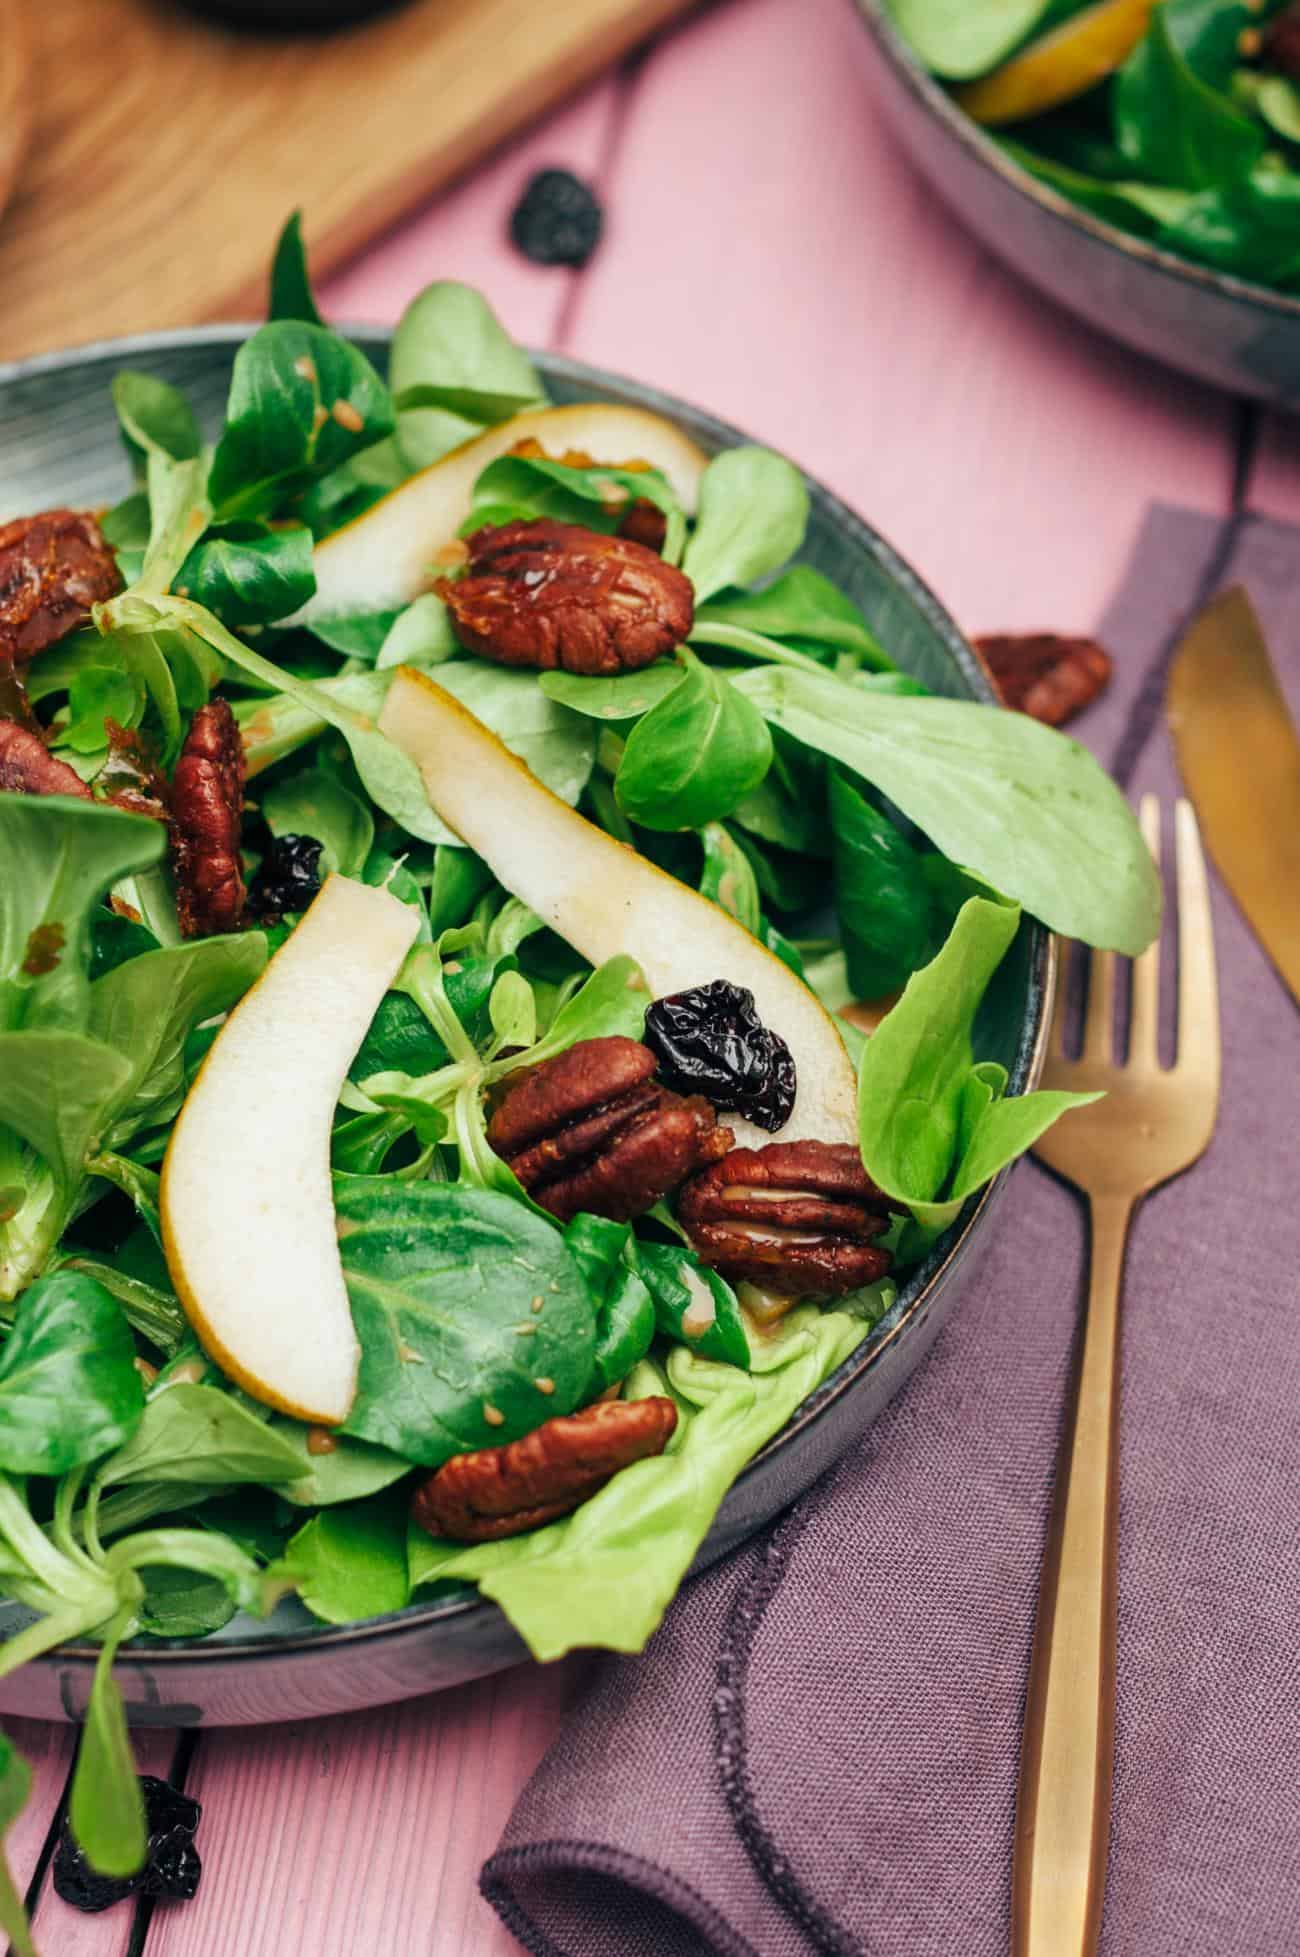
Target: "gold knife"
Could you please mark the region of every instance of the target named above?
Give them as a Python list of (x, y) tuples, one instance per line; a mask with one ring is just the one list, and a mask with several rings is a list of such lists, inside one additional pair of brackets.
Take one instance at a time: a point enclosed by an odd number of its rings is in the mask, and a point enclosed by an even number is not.
[(1168, 679), (1167, 709), (1180, 771), (1198, 815), (1204, 840), (1225, 882), (1295, 999), (1300, 1003), (1300, 744), (1253, 608), (1244, 590), (1235, 587), (1219, 595), (1199, 613), (1177, 649)]

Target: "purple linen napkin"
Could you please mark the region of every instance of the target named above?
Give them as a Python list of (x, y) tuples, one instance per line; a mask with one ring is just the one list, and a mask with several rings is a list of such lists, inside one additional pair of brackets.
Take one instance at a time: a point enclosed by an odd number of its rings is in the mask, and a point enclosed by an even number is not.
[[(982, 1957), (1006, 1951), (1019, 1726), (1053, 1466), (1082, 1291), (1085, 1219), (1080, 1202), (1035, 1165), (1023, 1164), (934, 1354), (856, 1451), (768, 1534), (686, 1588), (643, 1658), (599, 1660), (590, 1690), (528, 1786), (483, 1877), (484, 1893), (530, 1950), (551, 1957), (798, 1957)], [(1130, 1239), (1125, 1316), (1116, 1765), (1103, 1949), (1107, 1957), (1285, 1957), (1300, 1950), (1300, 1074), (1300, 1016), (1218, 881), (1213, 903), (1224, 1014), (1224, 1086), (1219, 1128), (1202, 1164), (1146, 1202)], [(1160, 713), (1166, 662), (1188, 616), (1217, 588), (1244, 582), (1260, 613), (1294, 710), (1300, 710), (1300, 532), (1258, 520), (1215, 521), (1164, 508), (1149, 517), (1125, 583), (1099, 631), (1118, 659), (1114, 684), (1081, 729), (1130, 790), (1174, 795), (1178, 782)]]

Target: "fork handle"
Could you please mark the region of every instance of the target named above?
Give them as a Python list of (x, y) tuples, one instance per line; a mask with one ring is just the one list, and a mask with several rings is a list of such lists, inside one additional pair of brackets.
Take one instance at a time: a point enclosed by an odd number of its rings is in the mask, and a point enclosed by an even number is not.
[(1120, 1289), (1132, 1197), (1091, 1198), (1090, 1290), (1073, 1413), (1058, 1461), (1056, 1487), (1039, 1594), (1024, 1724), (1015, 1828), (1011, 1934), (1012, 1957), (1093, 1957), (1099, 1937), (1109, 1824), (1114, 1720)]

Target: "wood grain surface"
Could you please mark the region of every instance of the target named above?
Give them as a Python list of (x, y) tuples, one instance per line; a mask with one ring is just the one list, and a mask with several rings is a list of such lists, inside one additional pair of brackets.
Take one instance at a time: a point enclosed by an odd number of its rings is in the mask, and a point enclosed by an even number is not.
[[(1300, 521), (1300, 450), (1295, 422), (1264, 420), (1253, 471), (1244, 468), (1255, 415), (1143, 362), (1057, 314), (995, 266), (917, 184), (880, 127), (857, 69), (859, 28), (844, 0), (731, 0), (689, 22), (360, 256), (325, 287), (326, 309), (339, 318), (390, 320), (428, 278), (451, 275), (484, 285), (516, 335), (665, 383), (790, 449), (895, 540), (971, 631), (1043, 624), (1067, 631), (1094, 624), (1122, 570), (1147, 503), (1172, 500), (1224, 514), (1234, 499)], [(405, 1707), (302, 1727), (200, 1734), (188, 1781), (206, 1807), (199, 1839), (208, 1870), (194, 1903), (156, 1912), (141, 1943), (128, 1907), (83, 1920), (74, 1945), (50, 1934), (41, 1957), (345, 1957), (371, 1949), (398, 1957), (508, 1957), (520, 1949), (477, 1895), (477, 1876), (531, 1768), (564, 1718), (580, 1718), (581, 1660), (559, 1671), (534, 1667)], [(544, 271), (522, 262), (504, 243), (504, 218), (529, 172), (554, 162), (595, 179), (607, 204), (607, 237), (586, 272)], [(37, 1767), (37, 1794), (9, 1838), (20, 1884), (31, 1875), (70, 1760), (67, 1735), (27, 1726), (15, 1737)], [(321, 213), (305, 194), (308, 232), (321, 235)]]
[(30, 130), (32, 95), (32, 79), (29, 62), (29, 40), (22, 0), (0, 0), (0, 211), (8, 200), (27, 146)]
[[(676, 13), (688, 0), (414, 0), (376, 21), (326, 36), (251, 35), (204, 22), (169, 0), (11, 0), (27, 24), (33, 75), (22, 96), (35, 112), (33, 140), (0, 235), (0, 358), (127, 332), (249, 312), (261, 298), (271, 244), (291, 202), (307, 205), (315, 262), (325, 270)], [(0, 192), (4, 176), (7, 37), (0, 37)]]

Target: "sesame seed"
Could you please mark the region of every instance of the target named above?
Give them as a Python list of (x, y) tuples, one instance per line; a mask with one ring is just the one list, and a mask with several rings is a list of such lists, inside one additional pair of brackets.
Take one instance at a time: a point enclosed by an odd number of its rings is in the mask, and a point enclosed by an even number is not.
[(483, 1416), (486, 1423), (497, 1428), (504, 1424), (505, 1415), (491, 1403), (484, 1403)]
[(305, 1446), (309, 1456), (323, 1456), (331, 1454), (338, 1450), (338, 1442), (335, 1436), (327, 1430), (319, 1426), (313, 1426), (308, 1429)]
[(314, 385), (317, 380), (317, 370), (315, 364), (309, 356), (303, 355), (294, 360), (293, 366), (295, 373), (303, 380)]
[(313, 432), (318, 433), (328, 420), (329, 416), (328, 412), (322, 404), (318, 402), (313, 410)]
[(539, 1314), (542, 1310), (544, 1305), (544, 1299), (540, 1295), (532, 1299), (530, 1306), (531, 1311), (535, 1314)]
[(538, 1391), (547, 1396), (553, 1395), (555, 1389), (555, 1381), (548, 1377), (540, 1377), (534, 1380), (534, 1384)]
[(333, 418), (339, 426), (352, 433), (361, 433), (365, 426), (363, 418), (354, 406), (348, 400), (340, 398), (334, 402), (330, 411)]
[(525, 1322), (517, 1325), (513, 1328), (516, 1336), (534, 1336), (539, 1328), (531, 1322)]

